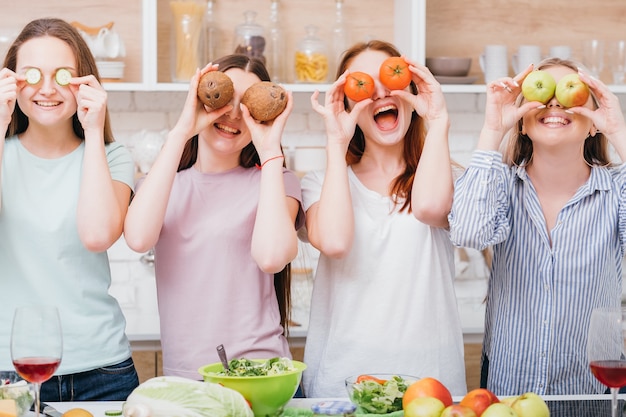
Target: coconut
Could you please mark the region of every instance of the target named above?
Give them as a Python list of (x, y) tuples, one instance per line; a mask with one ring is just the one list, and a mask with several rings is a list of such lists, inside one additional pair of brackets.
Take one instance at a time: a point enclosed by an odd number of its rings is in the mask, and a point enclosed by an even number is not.
[(241, 101), (249, 110), (252, 117), (256, 120), (261, 122), (270, 121), (274, 119), (283, 112), (287, 104), (288, 99), (286, 90), (277, 84), (267, 81), (262, 81), (254, 84), (247, 89), (244, 94)]
[(211, 109), (217, 109), (222, 107), (229, 103), (232, 99), (234, 94), (234, 88), (232, 80), (225, 73), (218, 71), (209, 71), (200, 78), (197, 93), (201, 102)]

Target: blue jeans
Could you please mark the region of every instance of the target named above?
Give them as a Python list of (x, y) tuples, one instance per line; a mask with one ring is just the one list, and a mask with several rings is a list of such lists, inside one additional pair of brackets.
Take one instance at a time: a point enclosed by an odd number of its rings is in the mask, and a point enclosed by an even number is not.
[(54, 376), (49, 380), (42, 384), (41, 391), (41, 402), (79, 401), (125, 401), (130, 393), (139, 385), (138, 376), (131, 357), (124, 361), (117, 364), (99, 368), (89, 371), (71, 374)]

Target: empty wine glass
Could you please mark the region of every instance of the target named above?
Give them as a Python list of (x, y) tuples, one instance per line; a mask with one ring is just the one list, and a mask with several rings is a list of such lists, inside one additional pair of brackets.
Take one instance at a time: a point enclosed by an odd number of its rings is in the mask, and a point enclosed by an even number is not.
[(41, 384), (51, 378), (61, 362), (62, 354), (62, 334), (59, 313), (57, 307), (47, 306), (29, 306), (27, 307), (18, 307), (15, 311), (12, 327), (11, 340), (11, 355), (14, 366), (18, 374), (27, 381), (33, 383), (35, 390), (35, 414), (39, 417), (40, 407), (40, 390)]
[(591, 40), (587, 40), (583, 42), (583, 63), (594, 78), (599, 79), (604, 66), (604, 42), (600, 40), (595, 39)]
[(612, 417), (618, 417), (617, 404), (617, 395), (619, 388), (626, 385), (626, 359), (624, 341), (626, 334), (626, 309), (618, 307), (612, 308), (597, 308), (593, 310), (588, 331), (587, 351), (591, 372), (601, 383), (610, 388), (611, 393)]
[(626, 69), (626, 40), (617, 40), (609, 43), (608, 53), (609, 61), (610, 68), (613, 75), (613, 84), (624, 84), (624, 81)]

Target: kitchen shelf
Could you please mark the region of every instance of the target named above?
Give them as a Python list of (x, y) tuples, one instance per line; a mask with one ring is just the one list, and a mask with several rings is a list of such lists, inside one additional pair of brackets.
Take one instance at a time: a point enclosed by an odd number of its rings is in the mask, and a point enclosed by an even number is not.
[[(170, 31), (166, 23), (166, 14), (165, 0), (142, 0), (142, 82), (136, 83), (113, 82), (103, 84), (108, 91), (154, 91), (158, 92), (179, 91), (187, 91), (188, 83), (177, 83), (165, 82), (164, 56), (167, 56), (169, 37), (164, 35), (163, 30)], [(420, 62), (425, 62), (425, 22), (426, 0), (394, 0), (393, 33), (393, 43), (409, 57)], [(296, 93), (309, 93), (316, 90), (325, 91), (329, 88), (330, 84), (285, 84), (286, 88)]]

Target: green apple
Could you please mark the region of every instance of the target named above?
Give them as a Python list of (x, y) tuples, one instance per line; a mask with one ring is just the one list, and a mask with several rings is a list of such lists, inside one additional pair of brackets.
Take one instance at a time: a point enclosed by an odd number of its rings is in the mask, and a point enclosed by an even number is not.
[(564, 76), (560, 79), (556, 86), (555, 95), (560, 104), (567, 108), (584, 105), (588, 100), (590, 93), (588, 86), (582, 81), (576, 73), (572, 73)]
[(436, 397), (418, 397), (409, 402), (405, 408), (404, 406), (404, 417), (440, 417), (445, 407), (444, 403)]
[(498, 403), (495, 403), (490, 405), (481, 415), (481, 417), (520, 417), (511, 407), (501, 402)]
[[(528, 392), (514, 398), (511, 402), (510, 407), (517, 413), (518, 417), (550, 417), (550, 411), (544, 400), (538, 395), (532, 392)], [(504, 402), (509, 399), (507, 399), (501, 401)]]
[(477, 417), (477, 415), (471, 408), (458, 404), (454, 404), (445, 408), (442, 413), (440, 417)]
[(542, 70), (534, 70), (527, 75), (522, 84), (522, 93), (525, 99), (529, 101), (538, 101), (545, 104), (553, 97), (556, 87), (556, 82), (553, 76), (549, 72)]

